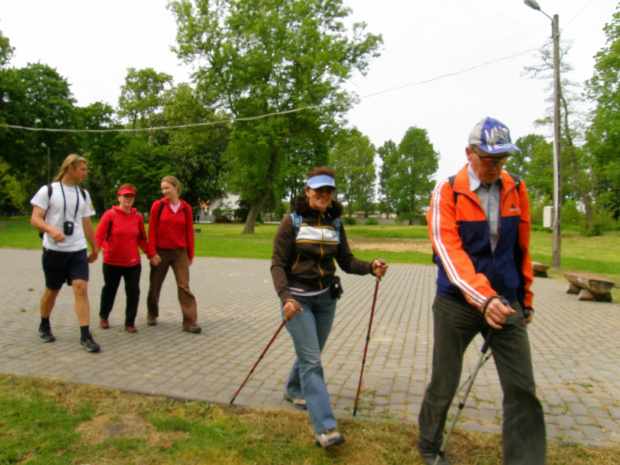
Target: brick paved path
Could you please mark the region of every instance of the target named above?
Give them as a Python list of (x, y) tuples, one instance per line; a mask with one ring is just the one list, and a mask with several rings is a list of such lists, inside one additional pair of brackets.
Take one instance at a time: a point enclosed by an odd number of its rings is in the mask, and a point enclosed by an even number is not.
[[(0, 254), (0, 372), (59, 379), (152, 394), (223, 403), (229, 402), (280, 323), (278, 305), (266, 260), (196, 258), (191, 269), (191, 288), (197, 297), (202, 335), (181, 332), (181, 316), (171, 271), (162, 291), (160, 324), (152, 328), (145, 325), (145, 298), (148, 287), (148, 262), (143, 258), (142, 294), (137, 323), (139, 334), (124, 332), (124, 293), (121, 286), (110, 320), (112, 328), (106, 331), (98, 328), (98, 303), (102, 283), (101, 260), (91, 267), (90, 297), (93, 334), (104, 350), (97, 355), (81, 351), (71, 289), (62, 289), (51, 319), (56, 343), (40, 344), (36, 332), (39, 321), (38, 302), (44, 286), (39, 251), (1, 249)], [(619, 377), (620, 305), (607, 303), (578, 302), (576, 296), (565, 294), (565, 283), (537, 277), (534, 285), (536, 316), (530, 330), (536, 379), (545, 410), (549, 438), (574, 443), (620, 445), (620, 387)], [(431, 304), (434, 293), (435, 268), (431, 266), (393, 265), (380, 286), (365, 368), (358, 418), (388, 418), (415, 423), (426, 383), (429, 379), (432, 342)], [(342, 274), (344, 295), (339, 305), (335, 325), (323, 357), (328, 386), (337, 417), (350, 417), (355, 399), (374, 288), (374, 278)], [(294, 357), (291, 341), (284, 328), (234, 403), (258, 407), (293, 408), (282, 399), (283, 382)], [(501, 391), (492, 360), (481, 369), (458, 428), (486, 432), (500, 432)], [(477, 337), (467, 353), (463, 378), (470, 374), (478, 358), (481, 339)]]

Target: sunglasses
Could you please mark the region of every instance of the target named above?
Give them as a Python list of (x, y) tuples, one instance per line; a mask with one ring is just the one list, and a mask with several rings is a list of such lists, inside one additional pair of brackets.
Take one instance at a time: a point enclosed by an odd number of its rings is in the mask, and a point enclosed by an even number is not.
[(510, 152), (505, 155), (501, 157), (497, 157), (481, 156), (478, 152), (477, 150), (473, 150), (473, 151), (483, 163), (487, 165), (492, 165), (503, 164), (508, 160), (506, 159), (510, 156)]
[(322, 194), (332, 194), (335, 192), (335, 188), (334, 188), (330, 186), (323, 186), (318, 188), (312, 189), (316, 192)]

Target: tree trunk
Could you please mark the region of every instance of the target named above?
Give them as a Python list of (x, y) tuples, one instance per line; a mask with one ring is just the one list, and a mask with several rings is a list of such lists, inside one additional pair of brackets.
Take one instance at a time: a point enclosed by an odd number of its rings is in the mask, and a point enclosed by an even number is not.
[(253, 201), (253, 202), (249, 210), (242, 234), (254, 234), (256, 219), (258, 215), (267, 196), (268, 192), (266, 190), (261, 197)]

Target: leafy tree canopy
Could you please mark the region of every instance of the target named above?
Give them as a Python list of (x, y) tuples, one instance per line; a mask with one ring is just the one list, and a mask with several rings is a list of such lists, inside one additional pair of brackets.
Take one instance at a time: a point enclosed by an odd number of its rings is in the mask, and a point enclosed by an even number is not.
[[(227, 153), (230, 170), (228, 185), (251, 204), (244, 232), (252, 234), (255, 220), (263, 204), (277, 186), (283, 186), (286, 178), (295, 178), (297, 174), (289, 172), (289, 168), (308, 170), (317, 158), (325, 160), (329, 143), (339, 119), (355, 100), (342, 86), (354, 71), (366, 73), (369, 58), (376, 55), (382, 37), (366, 33), (364, 24), (355, 24), (350, 33), (342, 22), (351, 12), (339, 0), (325, 1), (317, 0), (177, 0), (169, 3), (178, 23), (176, 52), (181, 59), (198, 67), (194, 77), (204, 102), (234, 117), (248, 119), (234, 124)], [(262, 116), (282, 112), (293, 112), (263, 118)]]

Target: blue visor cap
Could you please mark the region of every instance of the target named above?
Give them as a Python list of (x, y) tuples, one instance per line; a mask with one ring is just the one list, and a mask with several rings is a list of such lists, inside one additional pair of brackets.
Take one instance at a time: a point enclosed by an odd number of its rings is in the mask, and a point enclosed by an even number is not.
[(312, 189), (317, 189), (324, 186), (328, 186), (336, 189), (335, 180), (331, 176), (325, 174), (314, 176), (309, 178), (307, 182), (307, 186)]
[(508, 127), (499, 121), (495, 119), (487, 117), (478, 122), (472, 131), (469, 138), (469, 145), (477, 146), (483, 151), (489, 154), (500, 154), (515, 151), (522, 151), (518, 147), (512, 144)]

